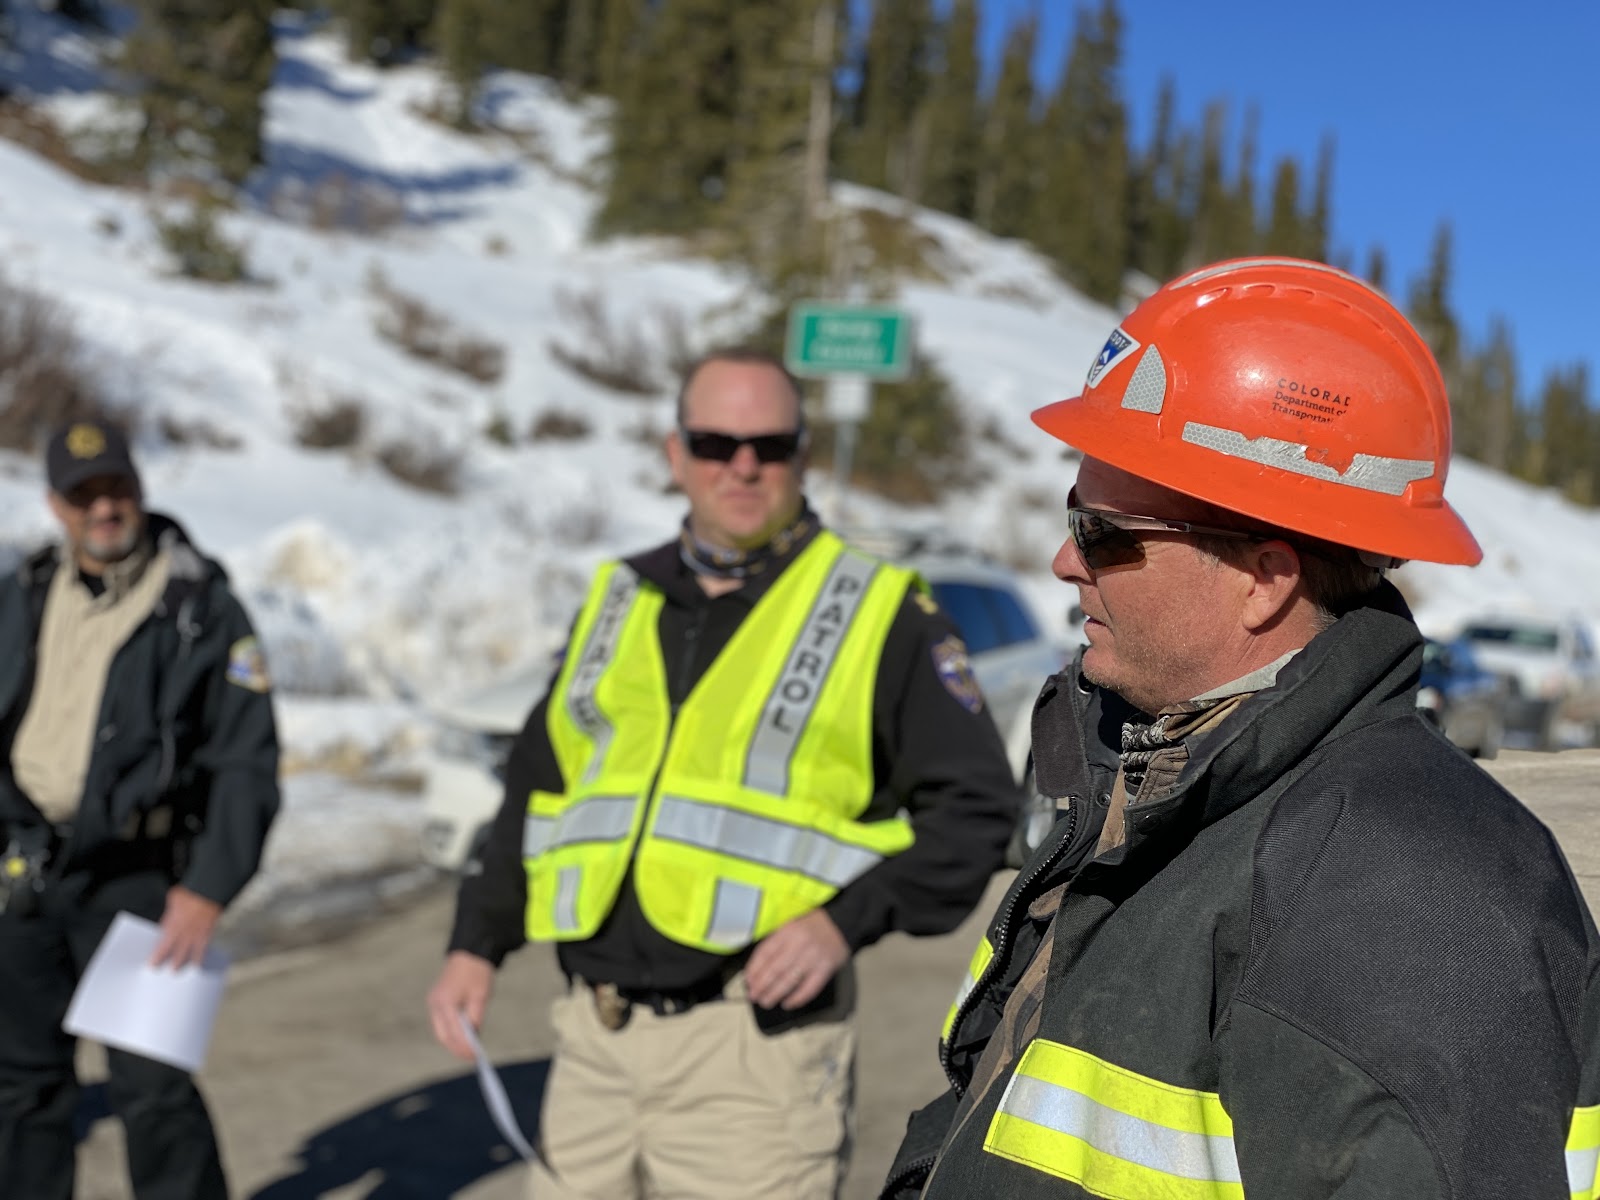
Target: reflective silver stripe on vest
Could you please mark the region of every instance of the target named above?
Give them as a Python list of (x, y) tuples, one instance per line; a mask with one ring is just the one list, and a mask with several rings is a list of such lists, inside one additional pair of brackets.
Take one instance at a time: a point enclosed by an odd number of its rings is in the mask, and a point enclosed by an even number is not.
[(731, 880), (719, 879), (716, 886), (713, 909), (706, 937), (707, 941), (720, 945), (741, 948), (754, 940), (762, 895), (761, 889)]
[(575, 932), (578, 927), (577, 906), (582, 870), (579, 866), (570, 866), (559, 871), (554, 916), (554, 926), (560, 932)]
[(525, 818), (523, 845), (523, 857), (534, 857), (551, 849), (576, 843), (613, 841), (625, 838), (631, 831), (638, 800), (631, 796), (590, 796), (569, 808), (557, 818), (530, 815)]
[(654, 836), (776, 868), (794, 871), (841, 889), (880, 861), (881, 856), (862, 848), (846, 844), (815, 831), (684, 798), (662, 796), (652, 831)]
[(595, 692), (601, 676), (614, 657), (623, 621), (638, 590), (640, 580), (630, 568), (620, 565), (613, 573), (567, 690), (566, 704), (571, 718), (596, 745), (583, 775), (583, 782), (591, 782), (598, 776), (615, 728), (596, 703)]
[(747, 755), (744, 785), (781, 797), (788, 791), (789, 765), (845, 635), (861, 603), (878, 564), (849, 550), (840, 554), (792, 646), (780, 676), (765, 705)]
[(1568, 1149), (1565, 1153), (1570, 1192), (1585, 1196), (1591, 1196), (1596, 1185), (1597, 1170), (1600, 1166), (1600, 1147), (1578, 1150)]
[(1436, 465), (1428, 459), (1416, 460), (1357, 454), (1349, 470), (1342, 473), (1323, 463), (1308, 460), (1306, 445), (1268, 437), (1248, 438), (1238, 431), (1188, 421), (1182, 435), (1183, 441), (1233, 457), (1281, 469), (1305, 476), (1387, 495), (1400, 496), (1410, 482), (1432, 477)]
[(1100, 1104), (1080, 1092), (1024, 1075), (1013, 1076), (1001, 1101), (999, 1112), (1083, 1141), (1102, 1154), (1187, 1179), (1241, 1184), (1233, 1138), (1171, 1129)]

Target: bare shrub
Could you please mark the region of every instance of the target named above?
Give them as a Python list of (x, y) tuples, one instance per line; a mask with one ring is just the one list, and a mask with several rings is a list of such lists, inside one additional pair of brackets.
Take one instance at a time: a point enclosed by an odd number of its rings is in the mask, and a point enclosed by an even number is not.
[(413, 357), (457, 372), (483, 384), (497, 383), (504, 375), (506, 350), (498, 343), (458, 330), (446, 315), (428, 306), (423, 299), (395, 288), (379, 270), (369, 278), (369, 288), (384, 306), (375, 320), (375, 331)]
[(577, 345), (568, 345), (552, 337), (547, 343), (547, 350), (556, 361), (573, 372), (605, 388), (624, 394), (654, 396), (664, 389), (649, 342), (636, 330), (620, 329), (614, 325), (598, 291), (575, 293), (563, 290), (557, 294), (558, 302), (577, 326)]
[(623, 438), (628, 441), (649, 448), (659, 448), (665, 437), (665, 433), (652, 421), (646, 418), (624, 428), (620, 431)]
[(187, 278), (216, 283), (237, 283), (250, 278), (244, 244), (227, 236), (218, 223), (218, 214), (222, 206), (211, 199), (199, 199), (173, 218), (153, 213), (152, 220), (161, 243), (172, 259), (179, 274)]
[(366, 407), (360, 399), (352, 397), (330, 397), (319, 403), (302, 403), (291, 407), (290, 416), (296, 441), (302, 447), (318, 449), (338, 449), (351, 447), (360, 441), (366, 425)]
[(298, 177), (286, 177), (275, 186), (266, 201), (268, 208), (281, 220), (303, 224), (322, 232), (343, 232), (369, 236), (381, 234), (406, 223), (408, 218), (403, 196), (395, 189), (371, 180), (363, 180), (341, 171), (334, 171), (310, 184)]
[(0, 137), (22, 145), (54, 165), (83, 180), (102, 184), (126, 182), (131, 173), (125, 164), (108, 159), (95, 158), (84, 154), (77, 143), (65, 133), (46, 111), (30, 105), (16, 97), (0, 97)]
[(0, 446), (31, 452), (53, 431), (76, 420), (110, 415), (99, 386), (84, 362), (84, 348), (70, 319), (56, 303), (34, 290), (14, 285), (0, 273)]
[(498, 445), (509, 447), (515, 443), (516, 437), (509, 417), (503, 412), (496, 412), (485, 426), (484, 435), (488, 440)]
[(242, 447), (243, 441), (239, 436), (220, 428), (203, 418), (182, 418), (163, 413), (157, 420), (157, 429), (165, 440), (175, 446), (195, 446), (224, 451), (236, 451)]
[(583, 440), (591, 435), (592, 427), (589, 421), (580, 414), (551, 409), (541, 413), (532, 424), (529, 434), (530, 441), (570, 441)]
[(460, 494), (462, 459), (459, 453), (435, 446), (421, 445), (411, 441), (398, 440), (387, 443), (377, 451), (376, 459), (390, 475), (408, 486), (434, 494), (450, 496)]
[(1008, 436), (1000, 421), (994, 417), (989, 417), (983, 422), (978, 431), (981, 440), (1002, 450), (1010, 456), (1022, 462), (1030, 461), (1034, 455), (1030, 449)]
[(602, 497), (566, 503), (562, 506), (555, 519), (550, 522), (549, 535), (559, 545), (578, 547), (590, 546), (601, 540), (609, 529), (611, 518), (609, 509)]

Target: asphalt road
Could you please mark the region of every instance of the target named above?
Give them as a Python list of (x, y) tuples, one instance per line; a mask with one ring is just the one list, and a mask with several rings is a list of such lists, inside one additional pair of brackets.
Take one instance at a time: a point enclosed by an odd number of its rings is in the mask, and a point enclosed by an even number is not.
[[(223, 1008), (202, 1082), (214, 1110), (236, 1196), (250, 1200), (522, 1200), (524, 1178), (487, 1119), (474, 1076), (432, 1043), (422, 1000), (437, 968), (451, 910), (451, 896), (441, 887), (404, 908), (320, 944), (255, 959), (238, 967)], [(890, 938), (859, 959), (862, 987), (858, 1146), (845, 1191), (848, 1200), (874, 1197), (909, 1113), (944, 1086), (934, 1053), (937, 1028), (979, 933), (1005, 885), (1002, 875), (979, 910), (958, 933), (935, 939)], [(1593, 908), (1600, 902), (1600, 750), (1548, 755), (1509, 751), (1487, 767), (1556, 831)], [(549, 951), (530, 947), (512, 958), (501, 973), (484, 1036), (531, 1134), (550, 1045), (545, 1012), (560, 979)], [(103, 1088), (91, 1082), (84, 1107), (91, 1124), (80, 1154), (78, 1200), (126, 1200), (120, 1126), (105, 1112)], [(83, 1078), (103, 1080), (103, 1061), (95, 1047), (83, 1048)]]

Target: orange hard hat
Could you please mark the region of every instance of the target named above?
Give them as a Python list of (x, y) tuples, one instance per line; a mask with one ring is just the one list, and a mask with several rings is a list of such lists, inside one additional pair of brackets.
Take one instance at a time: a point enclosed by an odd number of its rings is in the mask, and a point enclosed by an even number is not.
[(1272, 525), (1380, 556), (1473, 565), (1483, 558), (1478, 543), (1442, 495), (1451, 451), (1449, 404), (1439, 368), (1420, 335), (1388, 300), (1360, 279), (1323, 263), (1289, 258), (1252, 258), (1222, 262), (1182, 276), (1154, 292), (1116, 327), (1090, 369), (1082, 395), (1037, 409), (1032, 418), (1041, 428), (1084, 453), (1139, 477)]

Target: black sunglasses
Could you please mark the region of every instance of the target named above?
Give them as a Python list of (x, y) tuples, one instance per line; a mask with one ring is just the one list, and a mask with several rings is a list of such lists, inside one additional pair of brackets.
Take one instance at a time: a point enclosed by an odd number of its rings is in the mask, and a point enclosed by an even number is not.
[(1088, 566), (1094, 570), (1133, 565), (1144, 560), (1143, 544), (1135, 534), (1139, 531), (1168, 532), (1202, 535), (1248, 541), (1269, 540), (1262, 534), (1118, 512), (1072, 506), (1067, 511), (1070, 536)]
[(761, 465), (790, 462), (797, 456), (804, 442), (804, 431), (762, 434), (744, 437), (718, 432), (683, 428), (681, 435), (690, 455), (698, 459), (725, 463), (731, 462), (742, 446), (750, 446)]

